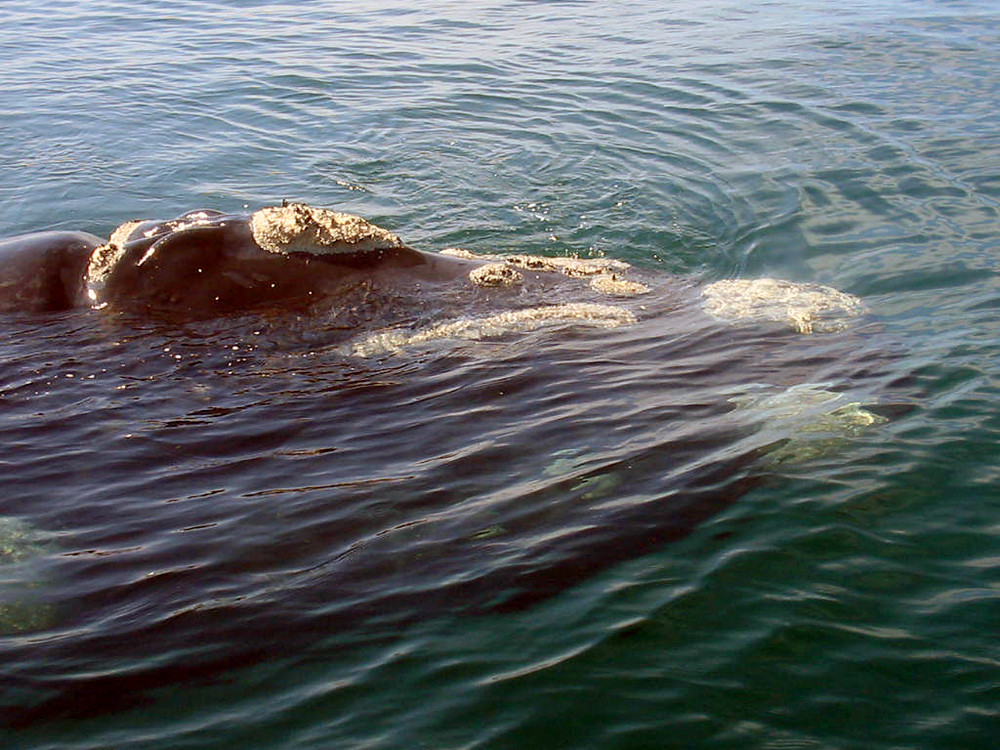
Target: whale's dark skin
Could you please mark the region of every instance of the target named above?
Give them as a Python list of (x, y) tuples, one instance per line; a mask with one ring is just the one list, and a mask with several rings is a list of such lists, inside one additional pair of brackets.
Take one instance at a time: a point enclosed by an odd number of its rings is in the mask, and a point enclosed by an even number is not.
[(515, 290), (484, 288), (470, 281), (469, 272), (490, 263), (489, 258), (467, 258), (417, 250), (402, 244), (360, 251), (314, 252), (297, 248), (285, 253), (266, 250), (257, 243), (251, 224), (254, 215), (198, 210), (167, 221), (144, 221), (125, 226), (124, 234), (106, 243), (96, 236), (80, 232), (45, 232), (0, 241), (0, 311), (53, 311), (89, 307), (175, 321), (271, 311), (322, 314), (324, 329), (344, 331), (347, 337), (388, 326), (425, 324), (461, 315), (479, 314), (582, 299), (606, 302), (605, 296), (587, 291), (586, 282), (557, 272), (529, 272)]
[[(125, 253), (91, 300), (119, 309), (205, 316), (277, 306), (303, 309), (327, 298), (359, 305), (375, 283), (381, 291), (411, 289), (419, 283), (432, 284), (467, 277), (471, 262), (402, 247), (363, 252), (321, 255), (302, 252), (284, 254), (265, 251), (254, 240), (247, 215), (231, 215), (198, 210), (168, 222), (145, 222), (133, 229), (124, 245)], [(181, 229), (172, 228), (193, 214), (211, 218)]]
[[(337, 356), (335, 377), (312, 371), (323, 382), (315, 397), (317, 421), (345, 439), (338, 450), (315, 458), (318, 476), (333, 478), (361, 452), (363, 481), (321, 487), (324, 499), (285, 507), (282, 495), (273, 497), (275, 523), (235, 562), (225, 555), (185, 567), (169, 561), (169, 575), (121, 579), (113, 570), (157, 570), (155, 546), (132, 542), (136, 527), (164, 539), (178, 529), (170, 513), (219, 513), (219, 544), (238, 544), (244, 514), (270, 507), (258, 491), (200, 498), (204, 506), (136, 501), (112, 510), (125, 529), (113, 545), (124, 555), (80, 558), (78, 605), (83, 623), (33, 640), (30, 655), (1, 669), (9, 695), (0, 697), (0, 726), (22, 727), (119, 711), (153, 699), (160, 688), (224, 677), (229, 671), (295, 655), (320, 659), (332, 635), (391, 638), (394, 630), (440, 614), (490, 615), (527, 609), (612, 566), (681, 538), (773, 476), (763, 459), (775, 446), (742, 441), (754, 429), (733, 419), (726, 396), (745, 383), (789, 384), (876, 379), (883, 354), (860, 346), (851, 332), (824, 340), (771, 329), (723, 325), (703, 313), (692, 283), (665, 276), (649, 278), (650, 293), (636, 300), (636, 323), (594, 338), (554, 335), (468, 367), (434, 355), (382, 366), (349, 361), (357, 382), (343, 376)], [(385, 325), (417, 327), (455, 317), (601, 296), (583, 281), (560, 273), (525, 272), (522, 286), (478, 288), (468, 274), (490, 262), (417, 251), (403, 245), (324, 255), (301, 251), (277, 254), (257, 244), (250, 216), (199, 211), (169, 221), (137, 223), (108, 244), (82, 232), (29, 235), (0, 243), (0, 275), (21, 285), (2, 287), (12, 309), (57, 310), (83, 305), (145, 317), (194, 318), (303, 310), (310, 327), (342, 328), (348, 338)], [(594, 458), (551, 475), (529, 467), (565, 441), (585, 441)], [(296, 398), (278, 377), (261, 377), (253, 403), (279, 405)], [(393, 484), (368, 486), (368, 477), (389, 476), (422, 460), (428, 466), (394, 495)], [(206, 448), (198, 427), (178, 424), (169, 444), (194, 453)], [(152, 422), (175, 416), (167, 398), (136, 406)], [(221, 445), (220, 467), (260, 458), (257, 450), (229, 455)], [(501, 438), (464, 460), (467, 445), (487, 434)], [(87, 586), (103, 574), (119, 583), (115, 589)], [(90, 260), (106, 251), (111, 261), (96, 274)], [(275, 575), (274, 587), (254, 588), (260, 574)], [(510, 476), (520, 476), (522, 492), (507, 495)], [(104, 513), (103, 498), (83, 500)], [(75, 517), (67, 519), (65, 535), (80, 524)], [(168, 325), (166, 341), (184, 338)], [(193, 606), (174, 606), (174, 592)], [(89, 529), (77, 544), (89, 550)], [(198, 358), (224, 357), (210, 348)], [(33, 664), (61, 665), (40, 673)], [(22, 655), (17, 643), (2, 654)], [(636, 402), (618, 402), (620, 389)], [(146, 356), (139, 337), (137, 362)]]
[(85, 272), (92, 252), (104, 242), (96, 236), (85, 232), (71, 231), (51, 231), (18, 236), (0, 241), (0, 312), (44, 312), (64, 310), (82, 304)]
[[(0, 279), (6, 278), (8, 287), (0, 289), (0, 311), (47, 311), (88, 307), (174, 323), (264, 312), (314, 315), (324, 331), (345, 341), (388, 328), (415, 330), (459, 317), (480, 316), (564, 303), (620, 304), (616, 294), (588, 288), (589, 276), (614, 279), (614, 265), (563, 259), (564, 263), (588, 263), (591, 267), (579, 273), (531, 256), (521, 256), (521, 272), (497, 262), (501, 257), (422, 252), (406, 245), (394, 235), (357, 217), (293, 204), (244, 215), (200, 209), (166, 221), (136, 221), (120, 226), (107, 243), (85, 233), (39, 233), (5, 240), (7, 261), (0, 265)], [(296, 236), (284, 244), (271, 242), (255, 222), (268, 211), (277, 212), (280, 233), (284, 217), (305, 222), (295, 227), (306, 240)], [(347, 239), (324, 240), (322, 221), (331, 216), (361, 223), (360, 237), (345, 231)], [(656, 280), (658, 302), (671, 306), (678, 293), (690, 292), (690, 285), (664, 276)], [(499, 265), (502, 276), (516, 276), (512, 285), (469, 275)], [(655, 314), (657, 304), (645, 299), (644, 313)], [(310, 245), (311, 231), (321, 235)], [(334, 237), (343, 228), (335, 224)]]

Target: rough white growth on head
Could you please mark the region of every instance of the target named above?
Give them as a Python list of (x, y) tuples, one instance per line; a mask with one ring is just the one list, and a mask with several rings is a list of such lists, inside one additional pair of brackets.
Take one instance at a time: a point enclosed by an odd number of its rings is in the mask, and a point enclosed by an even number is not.
[(648, 293), (650, 291), (649, 287), (641, 283), (622, 278), (617, 273), (602, 273), (591, 278), (590, 287), (596, 291), (615, 296), (636, 296)]
[(290, 204), (283, 206), (265, 208), (253, 213), (250, 224), (255, 242), (262, 248), (270, 252), (286, 254), (296, 252), (302, 252), (319, 255), (328, 254), (367, 252), (405, 247), (398, 236), (379, 227), (356, 215), (315, 208), (302, 204)]
[(470, 281), (477, 286), (490, 287), (506, 287), (513, 286), (523, 283), (523, 275), (513, 267), (503, 263), (492, 263), (472, 269), (469, 274)]
[(366, 357), (397, 352), (412, 346), (443, 339), (457, 339), (476, 340), (499, 336), (512, 332), (532, 331), (545, 326), (572, 323), (609, 328), (635, 323), (637, 319), (633, 313), (623, 308), (606, 305), (583, 303), (564, 304), (508, 311), (487, 317), (455, 320), (415, 331), (392, 329), (373, 335), (354, 343), (352, 350), (356, 356)]
[(439, 251), (441, 255), (443, 255), (470, 260), (482, 259), (484, 256), (474, 253), (471, 251), (463, 248), (453, 247), (448, 247)]
[(764, 278), (752, 280), (726, 280), (713, 283), (703, 289), (703, 309), (711, 315), (727, 322), (741, 322), (770, 321), (785, 324), (801, 333), (825, 332), (845, 329), (850, 320), (863, 314), (866, 308), (860, 299), (827, 286), (815, 284), (802, 284), (776, 279)]
[[(631, 267), (627, 262), (611, 259), (584, 259), (564, 257), (553, 257), (522, 254), (477, 254), (463, 248), (446, 248), (440, 252), (449, 256), (472, 260), (490, 260), (497, 261), (470, 273), (470, 279), (476, 284), (482, 286), (510, 285), (500, 282), (501, 268), (505, 265), (513, 269), (546, 273), (560, 273), (569, 277), (591, 278), (590, 288), (600, 293), (616, 296), (634, 296), (649, 293), (649, 287), (641, 283), (625, 279), (620, 274)], [(509, 283), (519, 283), (523, 277), (517, 275), (518, 281)], [(514, 279), (513, 275), (507, 271), (507, 277)]]
[(441, 254), (472, 260), (487, 260), (506, 263), (522, 270), (545, 272), (558, 272), (575, 277), (583, 277), (609, 273), (616, 271), (623, 272), (630, 268), (630, 264), (620, 260), (600, 258), (596, 259), (584, 259), (569, 257), (554, 257), (525, 254), (479, 254), (463, 248), (450, 247), (440, 250)]
[(611, 273), (615, 271), (622, 272), (630, 268), (630, 264), (620, 260), (600, 258), (586, 260), (577, 258), (557, 257), (550, 259), (563, 274), (574, 277), (587, 277)]
[(124, 223), (115, 229), (112, 233), (109, 240), (109, 244), (123, 246), (128, 240), (135, 228), (144, 223), (142, 220), (135, 220)]
[(86, 277), (88, 289), (87, 293), (90, 301), (96, 303), (98, 295), (93, 285), (102, 285), (125, 253), (124, 247), (135, 228), (142, 224), (142, 221), (129, 221), (116, 228), (112, 233), (109, 242), (95, 249), (91, 255), (88, 264)]
[(530, 271), (549, 272), (554, 272), (558, 271), (558, 267), (554, 261), (555, 259), (542, 256), (519, 254), (513, 254), (511, 255), (489, 256), (483, 257), (496, 257), (509, 264), (515, 267)]

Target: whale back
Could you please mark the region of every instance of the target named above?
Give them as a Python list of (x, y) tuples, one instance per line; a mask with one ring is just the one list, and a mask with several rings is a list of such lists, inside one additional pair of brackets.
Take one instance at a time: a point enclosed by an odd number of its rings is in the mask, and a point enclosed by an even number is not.
[(295, 205), (266, 208), (250, 215), (198, 210), (167, 221), (131, 221), (117, 228), (108, 243), (94, 251), (86, 271), (87, 298), (94, 307), (191, 317), (212, 316), (269, 307), (300, 311), (321, 302), (332, 308), (378, 308), (379, 293), (410, 297), (416, 282), (447, 282), (468, 277), (469, 261), (424, 253), (408, 247), (396, 236), (354, 215)]
[(195, 313), (247, 308), (278, 297), (279, 262), (247, 243), (249, 233), (245, 221), (237, 219), (211, 221), (178, 229), (170, 227), (169, 223), (155, 224), (142, 231), (148, 222), (129, 230), (120, 244), (110, 243), (96, 251), (88, 267), (86, 284), (91, 301), (99, 307), (111, 306), (115, 309)]

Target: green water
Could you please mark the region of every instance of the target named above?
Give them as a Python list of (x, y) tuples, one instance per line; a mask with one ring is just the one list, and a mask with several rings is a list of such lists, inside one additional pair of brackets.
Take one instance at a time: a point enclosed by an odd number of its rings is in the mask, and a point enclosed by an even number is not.
[[(769, 480), (695, 527), (690, 534), (597, 573), (526, 610), (501, 615), (442, 612), (387, 630), (366, 623), (246, 668), (165, 686), (138, 708), (2, 731), (9, 748), (992, 748), (1000, 737), (1000, 411), (1000, 280), (1000, 15), (992, 3), (879, 0), (839, 6), (816, 2), (432, 2), (417, 4), (236, 2), (5, 2), (0, 44), (0, 225), (3, 234), (76, 227), (105, 236), (127, 218), (172, 216), (199, 206), (235, 212), (291, 198), (362, 213), (421, 247), (607, 256), (701, 281), (768, 276), (827, 284), (862, 297), (871, 311), (865, 331), (894, 357), (859, 400), (900, 404), (887, 421), (805, 461), (781, 463)], [(141, 536), (141, 515), (109, 513), (71, 525), (73, 502), (134, 497), (143, 471), (126, 461), (67, 476), (61, 466), (106, 434), (86, 420), (117, 399), (107, 390), (66, 391), (64, 372), (83, 372), (94, 362), (63, 341), (91, 337), (89, 318), (10, 322), (0, 340), (4, 377), (2, 431), (0, 466), (9, 479), (0, 511), (65, 536), (63, 550), (85, 551), (81, 528), (104, 540), (94, 549), (154, 551), (170, 537)], [(148, 397), (153, 410), (172, 398), (194, 411), (203, 392), (230, 390), (235, 406), (252, 409), (257, 387), (237, 365), (233, 379), (167, 388)], [(9, 670), (49, 668), (31, 656), (68, 633), (42, 630), (1, 636)], [(284, 443), (274, 437), (227, 486), (250, 494), (280, 487), (254, 475)], [(39, 434), (32, 419), (63, 414), (75, 444)], [(42, 582), (82, 559), (48, 554), (34, 574)], [(109, 606), (87, 633), (144, 613)], [(308, 390), (325, 371), (319, 361), (283, 388)], [(195, 443), (165, 435), (160, 451), (171, 460)], [(216, 491), (221, 481), (195, 479), (180, 495)], [(512, 454), (536, 451), (514, 430), (507, 435)], [(201, 416), (208, 425), (234, 440), (221, 416)], [(603, 485), (602, 492), (626, 491), (628, 475)], [(332, 484), (336, 476), (302, 476), (300, 484)], [(105, 603), (97, 583), (78, 595)], [(502, 477), (507, 467), (484, 464), (484, 473)], [(24, 354), (33, 338), (48, 347)]]

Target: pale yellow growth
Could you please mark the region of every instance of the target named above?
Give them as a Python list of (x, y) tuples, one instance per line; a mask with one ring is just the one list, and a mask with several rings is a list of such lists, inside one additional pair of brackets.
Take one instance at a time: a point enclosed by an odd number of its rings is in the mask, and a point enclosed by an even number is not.
[(304, 252), (318, 255), (325, 254), (368, 252), (403, 247), (403, 243), (398, 236), (373, 224), (358, 216), (299, 204), (291, 204), (283, 206), (265, 208), (253, 213), (250, 224), (255, 242), (263, 249), (276, 253)]
[(628, 263), (619, 260), (602, 258), (594, 259), (585, 259), (566, 257), (553, 257), (524, 254), (479, 254), (463, 248), (449, 247), (441, 250), (440, 254), (471, 260), (487, 260), (506, 263), (521, 269), (544, 272), (559, 272), (571, 276), (589, 276), (619, 271), (624, 271), (631, 267)]
[(499, 268), (506, 266), (527, 271), (550, 273), (557, 273), (576, 278), (591, 278), (590, 286), (594, 291), (615, 296), (636, 296), (649, 292), (649, 286), (625, 279), (619, 274), (631, 267), (627, 262), (611, 259), (587, 259), (539, 256), (523, 254), (477, 254), (463, 248), (445, 248), (441, 254), (471, 260), (489, 260), (498, 261), (482, 267), (491, 271), (476, 270), (470, 273), (470, 279), (479, 286), (500, 286), (500, 282), (486, 284), (478, 274), (483, 273), (485, 278), (499, 278)]
[(706, 286), (703, 291), (704, 310), (711, 315), (727, 322), (758, 321), (771, 321), (785, 324), (803, 334), (841, 330), (845, 328), (850, 320), (863, 314), (866, 308), (860, 299), (827, 286), (815, 284), (802, 284), (776, 279), (764, 278), (752, 280), (723, 280)]
[(526, 270), (542, 272), (557, 272), (559, 269), (554, 259), (542, 256), (538, 256), (518, 254), (512, 255), (484, 256), (479, 257), (494, 257), (498, 258), (512, 266)]
[(463, 248), (453, 247), (448, 247), (439, 251), (441, 255), (460, 258), (470, 260), (478, 260), (488, 256), (479, 255)]
[(351, 349), (356, 356), (365, 357), (398, 352), (409, 347), (443, 339), (455, 339), (476, 340), (498, 336), (511, 332), (531, 331), (549, 325), (575, 323), (606, 328), (612, 328), (634, 323), (637, 319), (633, 313), (623, 308), (606, 305), (583, 303), (564, 304), (509, 311), (482, 318), (460, 319), (439, 324), (415, 331), (392, 329), (375, 334), (355, 343)]
[(509, 287), (523, 283), (523, 275), (514, 268), (504, 263), (492, 263), (472, 269), (469, 274), (470, 281), (477, 286), (490, 287)]
[[(116, 228), (112, 233), (109, 242), (95, 249), (89, 259), (87, 271), (87, 281), (91, 284), (99, 284), (103, 283), (120, 260), (125, 251), (124, 246), (134, 229), (142, 223), (141, 221), (129, 221)], [(97, 302), (96, 293), (92, 288), (87, 291), (92, 302)]]
[(622, 278), (617, 273), (606, 273), (592, 277), (590, 284), (591, 288), (598, 292), (615, 296), (635, 296), (648, 293), (650, 291), (649, 287), (641, 283)]
[(609, 259), (592, 259), (586, 260), (575, 258), (556, 257), (551, 259), (559, 270), (565, 275), (573, 277), (586, 277), (610, 273), (616, 271), (622, 272), (631, 267), (628, 263), (619, 260)]
[(118, 227), (113, 231), (109, 240), (109, 244), (119, 246), (123, 246), (135, 228), (142, 224), (142, 221), (137, 220), (124, 223)]

